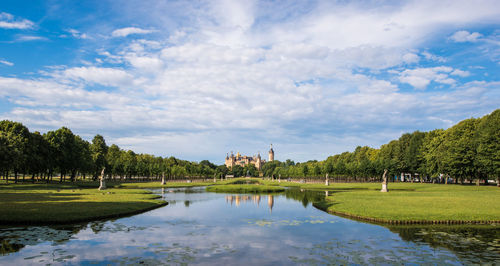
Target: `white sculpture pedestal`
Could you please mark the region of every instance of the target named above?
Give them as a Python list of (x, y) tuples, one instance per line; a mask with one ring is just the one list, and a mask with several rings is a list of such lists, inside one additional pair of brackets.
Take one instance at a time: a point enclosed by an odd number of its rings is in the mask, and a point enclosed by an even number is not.
[(388, 192), (387, 188), (387, 184), (384, 184), (383, 182), (382, 187), (382, 188), (380, 192)]

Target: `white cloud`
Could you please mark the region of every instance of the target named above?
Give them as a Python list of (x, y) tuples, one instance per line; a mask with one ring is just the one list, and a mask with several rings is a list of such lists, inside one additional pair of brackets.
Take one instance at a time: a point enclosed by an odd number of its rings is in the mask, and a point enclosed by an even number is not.
[(0, 28), (9, 29), (30, 29), (34, 27), (35, 25), (32, 21), (25, 19), (13, 18), (15, 17), (11, 14), (3, 12), (1, 12), (0, 15)]
[(43, 41), (48, 39), (46, 37), (30, 35), (20, 35), (15, 39), (18, 41), (24, 42), (25, 41)]
[(475, 42), (483, 35), (477, 32), (470, 33), (467, 31), (465, 31), (461, 30), (463, 31), (458, 31), (453, 34), (450, 38), (452, 40), (456, 42)]
[[(400, 6), (384, 3), (373, 6), (342, 2), (321, 2), (316, 6), (302, 8), (301, 2), (289, 3), (220, 1), (191, 6), (186, 10), (176, 9), (176, 16), (189, 17), (179, 25), (164, 23), (170, 9), (133, 9), (134, 15), (145, 17), (142, 12), (148, 12), (147, 23), (159, 29), (154, 40), (122, 40), (119, 46), (110, 47), (103, 43), (95, 59), (85, 57), (87, 66), (52, 68), (42, 80), (0, 78), (0, 95), (17, 106), (3, 115), (30, 125), (57, 127), (67, 125), (78, 133), (92, 135), (99, 129), (113, 143), (142, 152), (176, 156), (187, 159), (219, 158), (228, 151), (242, 147), (250, 152), (263, 151), (269, 142), (279, 143), (282, 148), (281, 159), (323, 159), (328, 155), (361, 145), (368, 144), (376, 146), (404, 132), (418, 129), (425, 130), (446, 126), (459, 115), (471, 116), (464, 109), (480, 104), (483, 111), (500, 96), (483, 97), (488, 91), (483, 84), (478, 84), (475, 89), (462, 87), (461, 78), (472, 74), (450, 66), (438, 66), (447, 59), (422, 50), (422, 44), (448, 29), (488, 19), (496, 22), (500, 15), (494, 4), (472, 5), (466, 1), (440, 2), (406, 2)], [(112, 37), (125, 37), (131, 34), (147, 34), (155, 30), (131, 27), (114, 30)], [(451, 85), (446, 92), (424, 89), (433, 85)], [(401, 90), (398, 81), (416, 87), (416, 91)], [(397, 74), (396, 79), (385, 78), (387, 73)], [(96, 84), (114, 88), (94, 88)], [(418, 67), (422, 60), (427, 67)], [(383, 132), (375, 137), (374, 131)]]
[(0, 58), (0, 64), (3, 64), (8, 66), (12, 66), (15, 64), (6, 60), (1, 60)]
[(418, 63), (420, 59), (420, 58), (417, 54), (413, 53), (408, 53), (403, 55), (403, 61), (406, 63)]
[(440, 66), (439, 67), (423, 68), (408, 69), (401, 72), (400, 75), (399, 80), (404, 83), (408, 83), (417, 89), (424, 89), (433, 81), (438, 83), (452, 85), (457, 81), (449, 77), (449, 75), (457, 75), (462, 77), (466, 76), (468, 72), (459, 70), (458, 69), (454, 70), (450, 67)]
[(457, 69), (454, 70), (454, 71), (449, 74), (458, 76), (462, 77), (466, 77), (470, 76), (470, 72), (468, 71), (464, 71)]
[(421, 53), (423, 57), (424, 56), (425, 59), (442, 63), (446, 62), (446, 58), (432, 54), (431, 53), (427, 51), (424, 51)]
[(125, 27), (127, 28), (123, 28), (115, 30), (111, 33), (112, 37), (125, 37), (132, 34), (147, 34), (155, 32), (157, 30), (140, 29), (142, 28), (132, 27)]
[(108, 68), (92, 67), (75, 67), (73, 68), (65, 69), (65, 70), (54, 73), (54, 76), (58, 78), (74, 80), (82, 80), (90, 84), (99, 84), (107, 86), (125, 86), (125, 87), (133, 85), (133, 76), (125, 71), (121, 69)]
[(70, 30), (66, 30), (75, 38), (80, 39), (87, 39), (90, 37), (87, 34), (83, 33), (82, 33), (79, 31), (75, 29), (68, 29)]

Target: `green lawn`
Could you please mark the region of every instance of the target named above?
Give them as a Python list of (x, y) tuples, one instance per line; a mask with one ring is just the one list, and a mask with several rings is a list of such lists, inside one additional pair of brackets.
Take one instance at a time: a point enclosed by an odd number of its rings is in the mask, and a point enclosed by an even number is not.
[(108, 182), (109, 190), (97, 191), (98, 182), (86, 182), (39, 184), (0, 184), (0, 224), (44, 224), (67, 223), (123, 216), (151, 209), (166, 204), (164, 201), (158, 200), (156, 195), (140, 188), (208, 186), (206, 191), (236, 193), (266, 193), (283, 191), (284, 187), (291, 186), (311, 190), (328, 190), (330, 196), (321, 202), (316, 202), (315, 206), (328, 212), (367, 220), (374, 219), (380, 222), (399, 221), (500, 221), (500, 188), (488, 186), (447, 185), (411, 183), (389, 183), (389, 193), (380, 193), (381, 183), (331, 183), (329, 187), (322, 184), (305, 184), (288, 182), (266, 181), (259, 179), (249, 179), (241, 178), (214, 183), (210, 182), (194, 183), (168, 183), (163, 186), (158, 182), (130, 183)]
[(166, 182), (166, 184), (161, 186), (161, 182), (134, 182), (132, 183), (122, 183), (118, 186), (120, 187), (127, 188), (170, 188), (185, 187), (206, 186), (214, 184), (213, 182), (194, 182), (190, 183), (184, 182)]
[(359, 218), (372, 218), (382, 222), (396, 221), (500, 221), (500, 188), (493, 186), (481, 186), (405, 183), (388, 183), (389, 193), (380, 193), (381, 183), (330, 183), (330, 187), (323, 184), (305, 184), (281, 182), (279, 186), (297, 186), (305, 189), (324, 190), (330, 190), (325, 202), (315, 203), (317, 207), (332, 213), (342, 214)]
[(94, 188), (88, 188), (82, 187), (77, 184), (64, 183), (62, 184), (20, 184), (0, 185), (0, 224), (48, 224), (69, 223), (116, 217), (132, 214), (152, 209), (167, 204), (163, 200), (158, 200), (158, 196), (144, 190), (132, 189), (114, 188), (101, 191)]

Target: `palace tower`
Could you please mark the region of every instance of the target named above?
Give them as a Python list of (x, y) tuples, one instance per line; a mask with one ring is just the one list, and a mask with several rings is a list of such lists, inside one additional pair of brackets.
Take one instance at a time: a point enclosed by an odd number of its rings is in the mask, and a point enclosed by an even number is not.
[(272, 147), (272, 143), (270, 146), (270, 147), (268, 159), (269, 159), (268, 161), (270, 162), (274, 160), (274, 151)]

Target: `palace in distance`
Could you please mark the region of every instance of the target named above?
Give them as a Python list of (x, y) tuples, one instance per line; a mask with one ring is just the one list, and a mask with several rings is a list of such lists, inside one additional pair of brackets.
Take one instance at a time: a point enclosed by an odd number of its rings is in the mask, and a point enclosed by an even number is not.
[[(233, 166), (238, 165), (239, 165), (243, 167), (247, 165), (252, 164), (259, 170), (261, 170), (262, 166), (266, 161), (261, 158), (260, 153), (258, 153), (258, 155), (251, 156), (243, 155), (243, 156), (238, 152), (235, 156), (232, 151), (231, 154), (227, 154), (225, 160), (225, 165), (231, 170)], [(270, 149), (268, 153), (268, 160), (269, 162), (274, 160), (274, 151), (271, 143), (270, 148)]]

